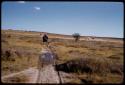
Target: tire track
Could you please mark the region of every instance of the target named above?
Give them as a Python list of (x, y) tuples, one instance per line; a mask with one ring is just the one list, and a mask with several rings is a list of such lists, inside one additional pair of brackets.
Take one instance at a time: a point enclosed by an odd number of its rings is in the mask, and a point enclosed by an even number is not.
[[(49, 48), (44, 49), (41, 51), (41, 55), (39, 57), (38, 66), (39, 74), (38, 72), (37, 82), (35, 83), (54, 83), (55, 84), (60, 83), (60, 79), (59, 74), (55, 69), (55, 65), (54, 67), (55, 63), (54, 57), (55, 57), (53, 52), (51, 48), (50, 50), (51, 47), (47, 47)], [(47, 59), (45, 58), (49, 57), (49, 59), (50, 59), (48, 63), (46, 63), (47, 61)], [(45, 60), (45, 64), (44, 62)]]

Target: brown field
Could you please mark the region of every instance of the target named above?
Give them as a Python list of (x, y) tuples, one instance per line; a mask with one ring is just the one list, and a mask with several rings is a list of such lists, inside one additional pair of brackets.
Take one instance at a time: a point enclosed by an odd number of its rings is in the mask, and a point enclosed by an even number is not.
[[(97, 83), (122, 83), (124, 74), (123, 69), (123, 59), (123, 41), (122, 39), (112, 38), (101, 38), (93, 37), (95, 38), (89, 37), (89, 39), (86, 35), (86, 37), (82, 36), (78, 42), (75, 42), (71, 35), (64, 35), (54, 34), (50, 33), (52, 34), (48, 34), (49, 38), (49, 44), (57, 55), (58, 55), (57, 66), (57, 70), (66, 72), (71, 74), (75, 76), (75, 79), (71, 79), (70, 83)], [(40, 52), (42, 49), (42, 45), (41, 39), (39, 35), (40, 32), (30, 32), (22, 31), (6, 30), (2, 30), (1, 34), (1, 43), (2, 47), (1, 60), (1, 72), (2, 76), (21, 71), (28, 68), (33, 67), (37, 67), (38, 61), (38, 56)]]

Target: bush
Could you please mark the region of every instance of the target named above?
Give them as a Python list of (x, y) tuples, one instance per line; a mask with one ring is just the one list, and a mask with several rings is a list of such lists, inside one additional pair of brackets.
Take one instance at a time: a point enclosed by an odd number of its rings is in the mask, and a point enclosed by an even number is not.
[(65, 63), (57, 65), (56, 68), (57, 70), (61, 70), (67, 72), (79, 72), (79, 70), (82, 74), (83, 72), (88, 73), (95, 73), (103, 75), (107, 75), (105, 74), (110, 73), (122, 74), (123, 70), (123, 65), (119, 64), (113, 63), (103, 58), (99, 59), (101, 58), (95, 58), (97, 59), (93, 58), (84, 58), (86, 57), (82, 58), (69, 61)]
[(72, 36), (74, 37), (76, 42), (80, 39), (80, 34), (78, 33), (74, 33)]

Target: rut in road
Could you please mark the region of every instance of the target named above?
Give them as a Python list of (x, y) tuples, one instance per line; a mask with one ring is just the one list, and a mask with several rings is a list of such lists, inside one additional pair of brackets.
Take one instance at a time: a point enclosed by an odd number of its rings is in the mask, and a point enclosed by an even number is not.
[(39, 70), (37, 81), (36, 83), (60, 83), (59, 80), (59, 79), (58, 75), (53, 66), (54, 65), (49, 65)]

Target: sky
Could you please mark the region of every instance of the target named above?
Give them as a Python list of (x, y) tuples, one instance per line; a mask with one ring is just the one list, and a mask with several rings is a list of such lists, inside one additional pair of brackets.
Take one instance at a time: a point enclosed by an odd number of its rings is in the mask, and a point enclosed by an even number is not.
[(25, 1), (4, 1), (6, 2), (2, 2), (2, 13), (1, 17), (2, 17), (1, 23), (2, 25), (2, 29), (10, 29), (19, 30), (34, 31), (47, 32), (61, 34), (65, 34), (70, 35), (74, 33), (78, 33), (83, 36), (89, 36), (108, 37), (114, 37), (123, 38), (123, 29), (124, 31), (123, 24), (124, 15), (123, 8), (123, 3), (119, 2), (55, 2), (35, 1), (31, 2)]

